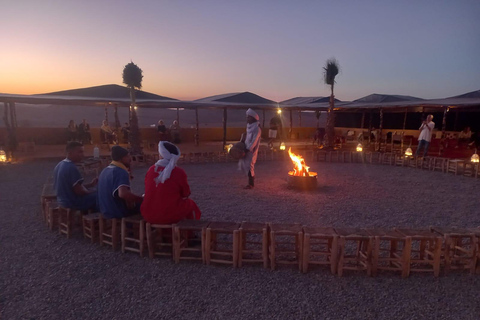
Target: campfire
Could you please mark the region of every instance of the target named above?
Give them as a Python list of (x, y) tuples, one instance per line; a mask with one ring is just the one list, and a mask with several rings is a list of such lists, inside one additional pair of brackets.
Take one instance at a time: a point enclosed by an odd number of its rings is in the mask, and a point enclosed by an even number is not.
[(303, 157), (292, 152), (290, 147), (288, 153), (293, 163), (294, 167), (293, 171), (288, 171), (288, 177), (287, 182), (289, 188), (304, 189), (312, 189), (316, 188), (317, 184), (317, 172), (309, 172), (309, 167), (307, 166)]

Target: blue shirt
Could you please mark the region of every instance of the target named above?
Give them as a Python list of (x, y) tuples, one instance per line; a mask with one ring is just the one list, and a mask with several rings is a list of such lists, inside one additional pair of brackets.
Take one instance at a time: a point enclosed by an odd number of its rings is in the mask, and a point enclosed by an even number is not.
[(84, 180), (75, 164), (71, 160), (65, 159), (58, 163), (54, 170), (54, 189), (56, 193), (58, 202), (60, 206), (67, 208), (78, 208), (82, 207), (82, 196), (76, 195), (74, 191), (74, 186), (79, 183), (81, 184)]
[(121, 218), (128, 215), (128, 209), (124, 200), (119, 197), (118, 193), (118, 189), (122, 186), (130, 187), (129, 175), (127, 171), (114, 165), (110, 165), (101, 172), (99, 177), (97, 189), (98, 191), (98, 202), (100, 211), (104, 217), (108, 219), (113, 218)]

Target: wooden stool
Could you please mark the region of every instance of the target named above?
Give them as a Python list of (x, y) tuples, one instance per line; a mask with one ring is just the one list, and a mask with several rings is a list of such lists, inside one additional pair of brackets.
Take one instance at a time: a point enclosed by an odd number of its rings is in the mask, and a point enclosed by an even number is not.
[[(339, 235), (339, 255), (338, 268), (337, 272), (340, 277), (343, 275), (343, 270), (366, 270), (368, 275), (371, 276), (371, 262), (372, 242), (372, 238), (366, 230), (361, 229), (347, 228), (341, 229), (335, 228), (336, 233)], [(352, 243), (354, 247), (352, 248), (348, 246)]]
[(53, 189), (53, 184), (51, 183), (45, 183), (43, 187), (42, 193), (40, 198), (41, 208), (42, 217), (46, 223), (48, 219), (47, 201), (56, 201), (56, 197), (55, 193)]
[(75, 223), (75, 215), (77, 211), (77, 210), (66, 208), (60, 206), (59, 208), (58, 206), (58, 220), (59, 234), (65, 234), (67, 238), (70, 238), (71, 233)]
[[(440, 272), (440, 263), (441, 255), (442, 239), (439, 235), (424, 229), (395, 229), (407, 238), (405, 250), (408, 257), (406, 276), (408, 276), (411, 271), (416, 272), (433, 272), (435, 277), (438, 277)], [(424, 266), (432, 266), (432, 268), (427, 268)], [(410, 241), (411, 245), (408, 245), (408, 241)]]
[(430, 157), (426, 156), (425, 158), (424, 156), (422, 163), (421, 161), (420, 169), (423, 170), (431, 170), (432, 167), (433, 157)]
[(327, 152), (323, 150), (317, 150), (316, 153), (316, 161), (319, 162), (326, 162), (327, 160)]
[(478, 175), (478, 163), (473, 163), (470, 161), (466, 161), (464, 162), (463, 163), (463, 175), (466, 176), (471, 177), (475, 177), (475, 179)]
[(92, 214), (83, 215), (82, 218), (82, 222), (83, 232), (84, 238), (88, 238), (91, 239), (91, 243), (95, 242), (97, 237), (99, 234), (99, 222), (101, 214), (99, 213), (90, 213)]
[(474, 275), (477, 261), (477, 239), (475, 235), (471, 230), (458, 228), (436, 227), (430, 227), (431, 231), (435, 232), (441, 235), (444, 239), (445, 244), (444, 249), (444, 254), (445, 266), (444, 271), (446, 275), (451, 269), (466, 269), (471, 271), (469, 272)]
[(349, 162), (349, 163), (353, 162), (352, 152), (350, 151), (343, 151), (342, 154), (342, 162), (346, 163)]
[(111, 219), (106, 219), (100, 214), (99, 221), (99, 241), (101, 246), (106, 245), (112, 246), (113, 250), (117, 250), (119, 239), (120, 233), (119, 226), (120, 220), (115, 218)]
[[(366, 230), (373, 238), (372, 267), (372, 275), (377, 276), (377, 270), (381, 270), (400, 271), (403, 278), (407, 277), (407, 266), (409, 262), (409, 251), (404, 249), (407, 247), (411, 248), (411, 239), (394, 230), (372, 229), (374, 230)], [(399, 244), (402, 244), (400, 249)]]
[(155, 255), (160, 256), (168, 256), (174, 258), (173, 247), (173, 241), (174, 225), (169, 224), (167, 225), (163, 225), (146, 223), (146, 234), (149, 256), (152, 260)]
[(454, 159), (450, 159), (447, 163), (447, 173), (453, 172), (456, 176), (459, 172), (459, 168), (463, 166), (463, 160)]
[(446, 165), (448, 161), (448, 159), (447, 158), (437, 157), (433, 157), (431, 166), (431, 170), (434, 171), (440, 171), (443, 173), (447, 172), (446, 171)]
[[(269, 223), (270, 233), (270, 261), (271, 269), (275, 271), (276, 264), (298, 264), (299, 271), (302, 271), (303, 231), (301, 224), (279, 224)], [(295, 260), (286, 260), (293, 255), (295, 256)], [(276, 237), (283, 237), (282, 241), (277, 241)], [(281, 255), (285, 255), (286, 257), (282, 259)]]
[(371, 164), (380, 163), (381, 159), (381, 153), (379, 152), (369, 152), (366, 154), (367, 158), (367, 162), (369, 162)]
[(388, 152), (381, 154), (381, 158), (380, 162), (381, 164), (392, 165), (392, 164), (394, 161), (394, 154), (389, 152)]
[[(217, 263), (230, 264), (235, 268), (238, 266), (239, 236), (239, 230), (240, 224), (233, 222), (210, 222), (206, 230), (206, 239), (204, 247), (205, 262), (208, 266), (213, 262)], [(232, 240), (218, 241), (218, 235), (232, 236)]]
[[(304, 227), (303, 254), (303, 265), (302, 272), (307, 273), (309, 264), (326, 265), (330, 265), (331, 274), (335, 274), (338, 260), (338, 236), (333, 228), (315, 227)], [(323, 259), (315, 259), (315, 257), (326, 257)]]
[(46, 223), (50, 230), (53, 230), (55, 225), (57, 224), (58, 226), (58, 204), (55, 199), (54, 201), (47, 201), (45, 205), (46, 205)]
[(408, 156), (405, 156), (401, 154), (395, 154), (394, 159), (394, 165), (399, 166), (403, 166), (401, 167), (408, 166), (409, 158)]
[[(208, 221), (194, 220), (183, 220), (176, 224), (174, 228), (173, 243), (175, 259), (175, 263), (179, 263), (180, 260), (201, 260), (204, 264), (205, 260), (204, 249), (206, 228), (208, 227), (209, 223)], [(192, 239), (192, 233), (200, 233), (200, 238)], [(182, 253), (189, 253), (191, 254), (182, 256)], [(197, 245), (192, 245), (193, 242)]]
[(126, 217), (122, 218), (121, 223), (121, 248), (123, 254), (127, 251), (139, 253), (142, 258), (144, 254), (145, 236), (145, 223), (142, 216), (139, 214), (134, 216)]
[[(268, 268), (268, 225), (265, 223), (257, 223), (247, 222), (243, 221), (241, 225), (239, 231), (239, 241), (240, 245), (239, 252), (238, 266), (241, 267), (243, 262), (250, 262), (254, 263), (259, 262), (263, 262), (264, 268)], [(249, 239), (256, 235), (261, 235), (261, 241), (253, 241), (256, 239)], [(261, 254), (261, 259), (252, 256), (257, 256)], [(250, 255), (253, 257), (246, 258), (245, 255)]]
[(423, 157), (419, 157), (413, 156), (413, 157), (409, 159), (408, 166), (414, 168), (420, 168), (423, 162)]

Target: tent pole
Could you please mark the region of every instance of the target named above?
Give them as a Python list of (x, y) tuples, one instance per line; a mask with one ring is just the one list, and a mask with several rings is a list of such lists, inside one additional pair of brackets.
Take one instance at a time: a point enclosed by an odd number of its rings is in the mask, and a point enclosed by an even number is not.
[(290, 129), (289, 136), (290, 140), (292, 138), (293, 130), (293, 116), (292, 111), (291, 109), (289, 114), (290, 116)]
[(263, 111), (263, 121), (262, 128), (265, 128), (265, 124), (266, 112), (264, 108)]
[(371, 136), (372, 128), (373, 116), (373, 112), (374, 111), (370, 110), (370, 119), (369, 123), (368, 138), (369, 146), (371, 143)]
[(408, 110), (408, 108), (405, 108), (405, 112), (403, 124), (403, 129), (401, 137), (401, 152), (403, 153), (404, 138), (406, 125)]
[(363, 132), (365, 121), (365, 111), (362, 112), (361, 127), (361, 128)]
[(180, 124), (180, 123), (179, 119), (180, 121), (179, 117), (180, 118), (179, 114), (180, 116), (179, 112), (179, 108), (177, 106), (176, 111), (176, 119), (178, 124)]
[(301, 110), (298, 111), (299, 123), (299, 127), (303, 126), (302, 125), (302, 123), (301, 125), (302, 121)]
[(224, 150), (226, 144), (227, 126), (227, 109), (228, 108), (224, 107), (223, 114), (223, 141), (222, 150)]
[(379, 133), (379, 137), (378, 141), (379, 141), (378, 147), (378, 151), (380, 151), (381, 147), (382, 134), (383, 126), (383, 108), (380, 108), (380, 118)]
[(199, 128), (198, 111), (198, 107), (195, 107), (196, 124), (196, 128), (194, 137), (195, 145), (198, 146), (199, 144)]
[(108, 106), (109, 105), (105, 104), (105, 122), (106, 120), (108, 125)]
[(454, 126), (453, 130), (456, 131), (457, 131), (458, 125), (458, 117), (459, 113), (458, 109), (455, 109), (455, 119)]
[(440, 143), (439, 156), (443, 154), (445, 143), (445, 138), (446, 124), (446, 120), (447, 114), (449, 110), (448, 106), (445, 106), (444, 109), (443, 119), (442, 122), (442, 132), (441, 139)]

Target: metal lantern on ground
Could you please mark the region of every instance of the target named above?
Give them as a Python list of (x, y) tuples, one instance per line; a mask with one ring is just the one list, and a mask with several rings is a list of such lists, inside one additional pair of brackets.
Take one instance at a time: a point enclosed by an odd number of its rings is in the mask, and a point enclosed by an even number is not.
[(475, 148), (475, 152), (471, 157), (471, 162), (474, 163), (479, 163), (479, 154), (478, 156), (477, 152)]
[(408, 147), (405, 152), (405, 156), (412, 156), (413, 154), (412, 149), (409, 147)]
[(0, 149), (0, 162), (7, 162), (7, 157), (5, 151), (2, 149)]
[(358, 152), (362, 152), (363, 151), (363, 147), (361, 143), (359, 143), (356, 148), (357, 153)]
[(286, 147), (284, 142), (281, 142), (280, 146), (280, 150), (284, 151), (285, 149), (286, 151)]

